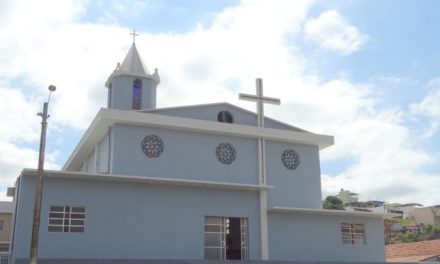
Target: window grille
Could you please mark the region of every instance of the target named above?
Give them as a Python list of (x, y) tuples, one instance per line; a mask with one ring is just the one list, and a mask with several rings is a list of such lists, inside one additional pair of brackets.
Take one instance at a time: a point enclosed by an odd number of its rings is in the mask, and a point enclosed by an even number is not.
[(85, 207), (60, 206), (51, 206), (49, 213), (49, 219), (48, 232), (84, 232), (85, 218)]
[(248, 258), (248, 222), (247, 218), (241, 218), (241, 243), (242, 247), (241, 254), (242, 255), (241, 258), (243, 260), (247, 260)]
[(350, 244), (354, 245), (357, 244), (361, 244), (365, 245), (366, 243), (366, 233), (365, 224), (345, 223), (341, 223), (342, 243), (345, 244)]
[(223, 217), (205, 217), (204, 235), (205, 237), (205, 259), (219, 259), (221, 260), (226, 258), (225, 251), (226, 230), (225, 225), (225, 221)]

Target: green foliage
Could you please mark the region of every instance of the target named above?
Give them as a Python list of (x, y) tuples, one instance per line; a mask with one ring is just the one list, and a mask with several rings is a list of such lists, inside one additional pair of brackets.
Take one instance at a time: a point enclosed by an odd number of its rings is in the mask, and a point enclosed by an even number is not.
[(427, 224), (420, 224), (420, 228), (421, 234), (424, 239), (424, 240), (439, 239), (440, 237), (440, 223), (437, 223), (433, 225)]
[(342, 206), (343, 202), (337, 197), (335, 196), (327, 196), (323, 203), (323, 208), (326, 209), (340, 210), (344, 210), (343, 205)]
[(394, 218), (390, 219), (385, 219), (384, 224), (385, 244), (406, 243), (421, 241), (426, 240), (440, 239), (440, 224), (438, 223), (434, 225), (426, 224), (419, 224), (420, 230), (419, 234), (409, 231), (404, 228), (400, 231), (392, 231), (391, 227), (393, 223), (394, 224), (402, 224), (403, 226), (408, 225), (414, 225), (413, 221), (409, 219), (401, 218)]
[(416, 224), (414, 220), (408, 218), (396, 217), (394, 218), (389, 219), (389, 221), (393, 222), (391, 223), (395, 223), (405, 225), (414, 225)]
[(408, 243), (421, 241), (421, 238), (416, 234), (411, 232), (408, 232), (404, 233), (399, 233), (398, 232), (397, 237), (395, 237), (396, 242), (404, 243)]

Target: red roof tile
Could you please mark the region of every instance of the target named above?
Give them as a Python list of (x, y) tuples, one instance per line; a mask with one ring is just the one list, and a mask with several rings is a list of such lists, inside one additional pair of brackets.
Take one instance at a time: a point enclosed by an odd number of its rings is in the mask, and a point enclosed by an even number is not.
[(413, 261), (419, 261), (435, 256), (440, 256), (440, 239), (436, 240), (421, 241), (419, 242), (407, 243), (388, 245), (387, 244), (385, 248), (386, 256), (387, 261), (401, 261), (405, 259)]

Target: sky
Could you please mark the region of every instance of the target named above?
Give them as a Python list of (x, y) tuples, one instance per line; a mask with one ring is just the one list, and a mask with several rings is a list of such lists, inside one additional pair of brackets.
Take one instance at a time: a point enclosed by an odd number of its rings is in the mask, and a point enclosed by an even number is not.
[(0, 200), (6, 200), (6, 187), (13, 186), (22, 168), (37, 168), (41, 118), (37, 116), (48, 97), (48, 85), (56, 85), (57, 91), (51, 95), (45, 169), (61, 169), (99, 109), (105, 107), (107, 93), (104, 83), (117, 64), (123, 60), (132, 43), (130, 32), (134, 29), (140, 34), (136, 39), (136, 45), (149, 71), (158, 68), (161, 79), (157, 101), (158, 107), (163, 107), (220, 102), (229, 102), (253, 111), (256, 105), (238, 100), (238, 93), (255, 93), (255, 77), (263, 78), (265, 95), (281, 98), (281, 106), (265, 106), (266, 115), (316, 133), (335, 136), (335, 145), (320, 152), (323, 197), (336, 194), (342, 188), (358, 193), (361, 200), (378, 200), (401, 203), (416, 202), (426, 206), (440, 204), (440, 68), (439, 1), (398, 1), (358, 0), (303, 1), (197, 0), (182, 1), (172, 0), (111, 0), (107, 1), (67, 0), (0, 0), (0, 113), (3, 121), (0, 127)]

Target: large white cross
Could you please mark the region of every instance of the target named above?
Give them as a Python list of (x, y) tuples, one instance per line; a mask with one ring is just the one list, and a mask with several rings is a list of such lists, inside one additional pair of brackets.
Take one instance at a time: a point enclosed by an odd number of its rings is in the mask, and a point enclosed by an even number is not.
[[(262, 79), (258, 78), (256, 80), (256, 95), (245, 94), (239, 93), (239, 99), (243, 100), (252, 101), (257, 103), (257, 109), (258, 127), (263, 128), (264, 126), (264, 103), (267, 103), (279, 105), (280, 103), (280, 99), (268, 97), (263, 96)], [(260, 190), (260, 218), (261, 250), (261, 260), (269, 260), (268, 237), (267, 214), (267, 194), (266, 190)], [(258, 153), (259, 177), (259, 181), (261, 185), (266, 185), (265, 150), (265, 141), (263, 137), (258, 137)]]
[(280, 105), (280, 99), (269, 97), (267, 97), (263, 96), (262, 78), (257, 78), (256, 81), (256, 95), (246, 94), (239, 93), (239, 99), (243, 100), (252, 101), (257, 103), (257, 109), (258, 127), (264, 127), (264, 108), (263, 104), (266, 103), (278, 105)]

